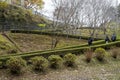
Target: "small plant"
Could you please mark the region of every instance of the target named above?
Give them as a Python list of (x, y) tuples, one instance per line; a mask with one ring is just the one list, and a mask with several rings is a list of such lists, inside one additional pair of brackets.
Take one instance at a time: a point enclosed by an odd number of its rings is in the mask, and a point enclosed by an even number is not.
[(50, 63), (50, 67), (56, 69), (60, 68), (63, 64), (63, 59), (58, 55), (52, 55), (48, 57), (48, 59)]
[(97, 48), (95, 51), (96, 57), (99, 61), (103, 61), (105, 56), (106, 56), (106, 52), (105, 49), (101, 48)]
[(41, 56), (39, 57), (35, 57), (31, 59), (32, 65), (33, 65), (33, 69), (37, 71), (43, 72), (47, 69), (48, 65), (48, 60), (45, 58)]
[(7, 51), (9, 54), (13, 54), (18, 52), (17, 49), (11, 49)]
[(93, 51), (90, 49), (89, 49), (85, 52), (86, 62), (88, 62), (88, 64), (91, 60), (93, 55)]
[(116, 59), (118, 55), (119, 51), (117, 49), (116, 47), (116, 49), (112, 49), (112, 57)]
[(3, 68), (3, 64), (0, 60), (0, 68)]
[(5, 2), (1, 2), (0, 0), (0, 9), (3, 9), (8, 7), (8, 4)]
[(71, 53), (69, 53), (65, 55), (64, 58), (64, 62), (66, 66), (70, 67), (74, 67), (75, 65), (76, 55)]
[(26, 68), (26, 61), (24, 60), (20, 57), (11, 57), (6, 63), (8, 68), (12, 74), (17, 74), (18, 75), (22, 73), (24, 68), (25, 66)]

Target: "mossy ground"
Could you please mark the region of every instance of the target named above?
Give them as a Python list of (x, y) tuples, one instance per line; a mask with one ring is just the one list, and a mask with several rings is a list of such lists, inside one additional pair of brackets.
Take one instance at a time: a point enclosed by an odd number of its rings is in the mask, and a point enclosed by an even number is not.
[(5, 37), (0, 34), (0, 55), (2, 55), (9, 54), (12, 50), (16, 50), (16, 49), (12, 43), (8, 41)]

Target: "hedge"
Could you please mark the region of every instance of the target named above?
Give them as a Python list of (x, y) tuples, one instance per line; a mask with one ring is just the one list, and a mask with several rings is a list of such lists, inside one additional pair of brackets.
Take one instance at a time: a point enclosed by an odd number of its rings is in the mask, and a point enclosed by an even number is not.
[[(47, 35), (51, 35), (49, 36), (55, 35), (64, 37), (75, 38), (79, 39), (79, 38), (83, 39), (88, 40), (89, 36), (82, 36), (74, 35), (64, 34), (52, 32), (41, 31), (37, 31), (33, 30), (34, 31), (30, 30), (32, 31), (28, 30), (11, 30), (11, 33), (22, 33), (31, 34), (29, 33), (34, 34), (38, 34)], [(101, 38), (94, 38), (94, 40), (101, 40)]]
[[(85, 46), (88, 46), (88, 43), (85, 44), (82, 44), (82, 45), (67, 46), (67, 47), (60, 48), (60, 49), (77, 48), (77, 47), (85, 47)], [(95, 41), (93, 42), (92, 47), (94, 45), (102, 44), (106, 42), (104, 40)], [(58, 49), (59, 49), (59, 48)]]
[[(15, 56), (13, 57), (17, 56), (21, 57), (27, 60), (28, 59), (35, 56), (42, 56), (47, 57), (51, 55), (65, 55), (65, 54), (70, 52), (71, 53), (77, 54), (75, 53), (79, 54), (84, 53), (82, 52), (90, 47), (88, 46), (86, 47), (79, 47), (75, 48), (61, 49), (52, 50), (42, 51), (33, 52), (27, 53), (25, 55), (25, 53), (13, 55), (9, 55), (3, 56), (0, 57), (0, 61), (5, 61), (11, 57), (11, 56)], [(95, 50), (97, 48), (101, 47), (107, 49), (108, 49), (112, 46), (116, 46), (120, 47), (120, 41), (115, 41), (117, 42), (113, 42), (106, 44), (102, 44), (90, 46), (92, 47), (90, 48)]]
[[(71, 46), (60, 48), (50, 50), (46, 50), (46, 52), (48, 51), (58, 50), (69, 49), (74, 48), (78, 48), (88, 46), (88, 44), (84, 44), (82, 45), (78, 45), (74, 46), (76, 45), (72, 46)], [(32, 54), (37, 53), (45, 52), (45, 51), (31, 51), (33, 52), (29, 52), (17, 54), (11, 54), (8, 56), (17, 56), (15, 55), (20, 56), (22, 54), (27, 54), (34, 53)], [(104, 43), (104, 40), (100, 40), (99, 41), (95, 41), (94, 40), (93, 45), (96, 45)], [(6, 56), (8, 55), (4, 55), (2, 57)]]

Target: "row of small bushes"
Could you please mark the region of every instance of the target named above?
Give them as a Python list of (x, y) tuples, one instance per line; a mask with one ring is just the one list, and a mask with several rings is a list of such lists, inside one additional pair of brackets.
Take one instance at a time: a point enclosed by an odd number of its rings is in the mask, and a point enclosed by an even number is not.
[[(90, 62), (94, 56), (98, 61), (104, 62), (103, 61), (105, 60), (105, 56), (106, 58), (109, 54), (110, 55), (115, 59), (119, 56), (117, 55), (120, 55), (117, 47), (113, 47), (115, 48), (110, 50), (112, 50), (111, 53), (111, 54), (107, 52), (106, 51), (106, 50), (102, 48), (98, 48), (93, 52), (94, 51), (90, 49), (85, 52), (86, 60), (88, 62)], [(94, 55), (94, 53), (95, 53), (95, 54)]]
[[(41, 56), (37, 57), (39, 56), (34, 57), (29, 60), (32, 66), (32, 69), (36, 71), (43, 72), (45, 72), (46, 71), (48, 67), (55, 69), (59, 69), (60, 68), (64, 65), (68, 67), (74, 67), (76, 58), (76, 55), (74, 54), (68, 53), (70, 54), (66, 54), (62, 59), (59, 55), (52, 55), (48, 57), (48, 59), (45, 58)], [(22, 73), (27, 65), (27, 62), (23, 59), (20, 57), (11, 57), (8, 61), (7, 59), (6, 66), (12, 74), (17, 74), (17, 75)]]
[[(54, 54), (57, 55), (65, 55), (65, 54), (70, 52), (76, 54), (80, 54), (84, 52), (85, 50), (89, 48), (89, 46), (85, 47), (79, 47), (75, 48), (61, 49), (51, 50), (43, 51), (39, 51), (27, 53), (17, 54), (5, 55), (0, 57), (0, 61), (5, 62), (8, 58), (9, 60), (10, 56), (14, 56), (12, 57), (17, 56), (24, 58), (24, 59), (28, 59), (35, 56), (42, 56), (47, 57)], [(102, 44), (90, 46), (91, 48), (91, 49), (95, 50), (95, 49), (100, 47), (106, 49), (110, 49), (110, 47), (115, 46), (120, 47), (120, 41), (115, 41), (117, 42), (113, 42), (106, 44)]]
[[(105, 56), (106, 56), (106, 52), (105, 49), (101, 48), (97, 48), (95, 51), (95, 56), (97, 60), (102, 61), (103, 61)], [(86, 56), (86, 61), (89, 62), (92, 60), (93, 55), (94, 55), (92, 50), (90, 49), (88, 49), (85, 54)]]
[[(64, 34), (52, 32), (41, 31), (37, 31), (33, 30), (34, 31), (30, 30), (32, 31), (28, 30), (11, 30), (11, 33), (22, 33), (31, 34), (29, 33), (33, 34), (37, 34), (48, 35), (52, 36), (53, 35), (65, 37), (74, 38), (81, 39), (79, 38), (83, 39), (88, 40), (89, 36), (80, 36), (74, 35)], [(101, 38), (94, 38), (94, 40), (101, 40)]]
[[(77, 58), (75, 54), (69, 53), (70, 54), (66, 54), (63, 58), (58, 55), (52, 55), (47, 58), (46, 58), (42, 56), (38, 56), (34, 57), (29, 60), (29, 63), (34, 71), (41, 72), (45, 72), (48, 68), (49, 67), (53, 69), (58, 69), (62, 67), (64, 65), (67, 67), (74, 67), (78, 64), (76, 64), (76, 60)], [(26, 67), (27, 66), (27, 62), (23, 59), (20, 57), (11, 57), (8, 61), (7, 59), (6, 65), (9, 70), (12, 74), (16, 74), (18, 75), (22, 73)], [(109, 54), (105, 51), (106, 50), (102, 48), (98, 48), (94, 51), (92, 51), (89, 47), (89, 50), (88, 48), (86, 52), (85, 50), (86, 55), (85, 53), (86, 57), (86, 61), (89, 62), (91, 61), (94, 56), (98, 61), (102, 62), (106, 59), (104, 58)], [(116, 59), (118, 54), (118, 52), (115, 48), (112, 53), (112, 57)]]

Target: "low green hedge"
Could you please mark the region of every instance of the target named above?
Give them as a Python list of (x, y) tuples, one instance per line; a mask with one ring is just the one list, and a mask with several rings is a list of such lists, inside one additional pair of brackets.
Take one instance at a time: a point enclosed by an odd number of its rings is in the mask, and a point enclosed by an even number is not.
[[(5, 55), (1, 56), (3, 57), (10, 56), (20, 56), (24, 54), (28, 54), (27, 55), (32, 53), (32, 54), (36, 53), (40, 53), (45, 52), (56, 50), (61, 50), (65, 49), (78, 48), (88, 46), (88, 44), (82, 44), (84, 45), (71, 46), (66, 47), (62, 48), (52, 49), (53, 50), (40, 51), (35, 51), (23, 53), (17, 54)], [(99, 41), (95, 41), (94, 40), (93, 45), (103, 44), (104, 42), (104, 40), (100, 40)]]
[[(27, 30), (29, 31), (25, 30), (11, 30), (12, 33), (23, 33), (30, 34), (30, 33), (34, 34), (38, 34), (47, 35), (51, 35), (49, 36), (55, 35), (64, 37), (75, 38), (79, 39), (81, 36), (81, 39), (83, 39), (88, 40), (89, 36), (82, 36), (73, 35), (65, 34), (57, 33), (53, 32), (55, 33), (51, 32), (39, 31), (31, 31)], [(94, 40), (102, 40), (99, 38), (94, 38)]]
[[(88, 46), (88, 43), (85, 44), (82, 44), (82, 45), (67, 46), (67, 47), (60, 48), (60, 49), (78, 48), (78, 47), (85, 47), (85, 46)], [(94, 45), (102, 44), (106, 42), (104, 40), (99, 40), (99, 41), (93, 41), (92, 47)], [(59, 48), (58, 48), (59, 49)]]
[[(70, 52), (73, 53), (77, 54), (75, 53), (79, 54), (84, 53), (82, 52), (89, 48), (89, 47), (79, 47), (81, 48), (77, 47), (79, 48), (66, 49), (60, 50), (56, 50), (45, 52), (39, 53), (29, 54), (26, 56), (27, 55), (22, 55), (23, 58), (27, 58), (28, 56), (31, 57), (34, 55), (34, 56), (38, 56), (41, 55), (47, 57), (50, 55), (54, 54), (59, 55), (65, 55), (65, 54)], [(107, 49), (111, 47), (112, 46), (116, 46), (120, 47), (120, 41), (115, 41), (117, 42), (113, 42), (106, 44), (97, 45), (91, 46), (91, 48), (95, 50), (97, 48), (101, 47)]]
[(113, 42), (105, 44), (101, 44), (93, 46), (90, 47), (93, 49), (95, 49), (99, 47), (106, 49), (110, 49), (113, 45), (114, 46), (120, 47), (120, 41), (115, 41), (117, 42)]
[[(33, 52), (27, 53), (25, 55), (25, 53), (13, 55), (9, 55), (3, 56), (0, 57), (0, 61), (5, 61), (11, 57), (12, 56), (18, 56), (23, 58), (27, 60), (28, 59), (35, 56), (42, 56), (47, 57), (51, 55), (66, 55), (64, 54), (71, 52), (69, 53), (79, 54), (83, 53), (85, 50), (89, 48), (89, 46), (85, 47), (79, 47), (75, 48), (61, 49), (52, 50), (42, 51)], [(108, 49), (112, 46), (115, 46), (120, 47), (120, 41), (115, 41), (117, 42), (113, 42), (106, 44), (104, 44), (94, 45), (90, 47), (95, 50), (95, 49), (100, 47), (103, 48)]]

